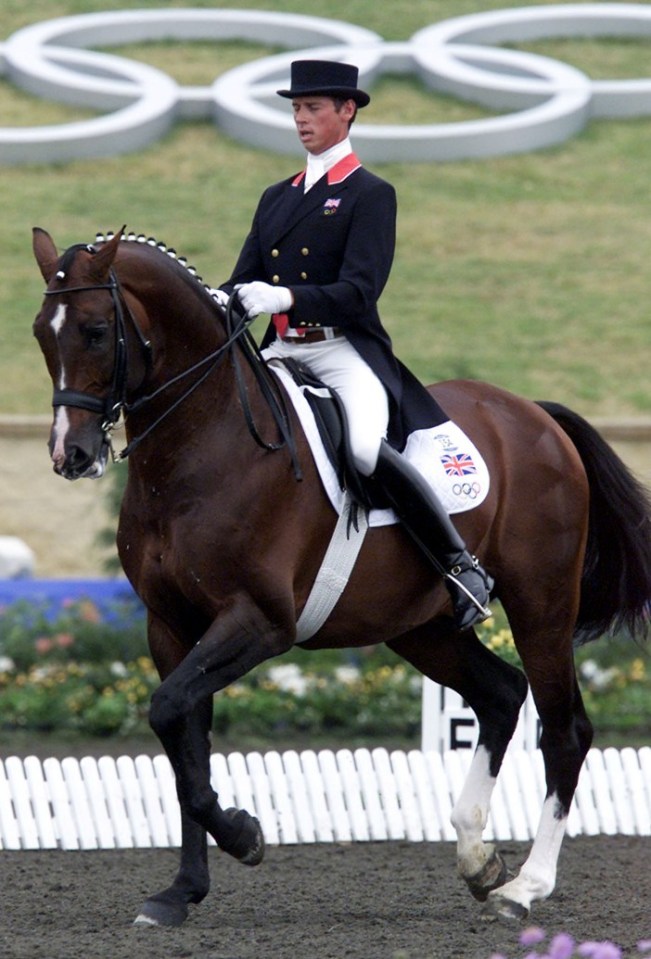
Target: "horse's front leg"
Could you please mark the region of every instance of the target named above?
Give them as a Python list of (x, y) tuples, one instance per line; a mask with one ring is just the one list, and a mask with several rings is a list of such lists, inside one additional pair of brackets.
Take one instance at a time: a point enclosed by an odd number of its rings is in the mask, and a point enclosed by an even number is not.
[[(181, 809), (182, 844), (179, 870), (173, 882), (169, 887), (147, 899), (135, 921), (136, 924), (175, 926), (182, 924), (188, 916), (188, 907), (203, 900), (209, 891), (210, 883), (207, 852), (207, 835), (205, 829)], [(209, 732), (212, 724), (212, 701), (210, 697), (198, 705), (197, 710), (189, 720), (193, 727), (190, 733), (201, 761), (209, 768), (210, 754)]]
[(264, 839), (258, 821), (245, 810), (222, 809), (210, 782), (210, 768), (203, 745), (197, 740), (195, 716), (197, 709), (217, 692), (243, 676), (262, 661), (285, 651), (291, 644), (292, 637), (289, 628), (272, 624), (248, 596), (238, 596), (220, 613), (201, 639), (154, 693), (150, 711), (150, 723), (165, 749), (175, 773), (178, 798), (183, 815), (210, 833), (219, 847), (245, 864), (257, 865), (264, 855)]

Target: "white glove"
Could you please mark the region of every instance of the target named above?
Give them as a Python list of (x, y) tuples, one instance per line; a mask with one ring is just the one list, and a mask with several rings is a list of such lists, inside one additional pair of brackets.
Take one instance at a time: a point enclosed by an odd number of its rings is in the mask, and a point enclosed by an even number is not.
[(289, 288), (273, 286), (262, 281), (255, 281), (247, 284), (239, 284), (235, 286), (240, 301), (246, 312), (247, 317), (252, 319), (262, 313), (274, 314), (287, 312), (293, 306), (293, 296)]
[(225, 309), (228, 303), (229, 299), (229, 294), (224, 291), (220, 289), (210, 288), (209, 292), (211, 296), (215, 299), (219, 306)]

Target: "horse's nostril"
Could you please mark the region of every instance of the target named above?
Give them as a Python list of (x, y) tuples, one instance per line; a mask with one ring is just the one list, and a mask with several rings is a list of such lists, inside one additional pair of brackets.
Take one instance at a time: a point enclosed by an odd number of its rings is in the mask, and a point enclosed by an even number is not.
[(75, 479), (86, 475), (91, 469), (95, 460), (94, 456), (77, 444), (72, 444), (66, 447), (65, 456), (62, 460), (55, 462), (54, 466), (55, 472), (69, 479)]
[(82, 447), (75, 445), (71, 445), (67, 451), (66, 460), (68, 467), (77, 470), (81, 467), (90, 465), (92, 458)]

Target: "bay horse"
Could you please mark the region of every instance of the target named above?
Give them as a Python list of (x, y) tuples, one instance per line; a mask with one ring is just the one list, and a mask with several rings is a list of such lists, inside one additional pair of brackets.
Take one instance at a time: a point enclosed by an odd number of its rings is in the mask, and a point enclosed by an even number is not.
[[(111, 430), (122, 413), (126, 427), (128, 474), (116, 543), (124, 570), (147, 609), (149, 647), (162, 682), (151, 701), (150, 722), (174, 768), (182, 821), (181, 863), (171, 886), (146, 898), (137, 922), (179, 925), (209, 891), (207, 833), (225, 851), (249, 866), (261, 862), (265, 844), (258, 821), (245, 810), (223, 809), (209, 779), (212, 696), (262, 662), (290, 650), (296, 639), (296, 625), (336, 522), (294, 411), (265, 387), (264, 364), (245, 350), (245, 326), (232, 323), (194, 272), (174, 252), (142, 236), (116, 234), (72, 246), (60, 256), (49, 233), (35, 227), (32, 249), (48, 288), (33, 327), (54, 385), (54, 416), (49, 443), (54, 472), (69, 480), (101, 477), (107, 462)], [(399, 525), (370, 528), (346, 588), (323, 627), (303, 645), (307, 650), (384, 643), (429, 678), (458, 692), (478, 715), (479, 739), (464, 787), (453, 811), (459, 872), (492, 918), (523, 919), (534, 902), (551, 895), (568, 813), (592, 732), (577, 682), (572, 647), (616, 628), (645, 636), (651, 584), (651, 509), (647, 492), (595, 430), (578, 415), (555, 403), (537, 404), (492, 385), (468, 380), (440, 383), (430, 388), (445, 412), (469, 435), (489, 465), (490, 493), (480, 506), (455, 518), (462, 536), (495, 580), (495, 591), (508, 619), (525, 673), (489, 652), (472, 630), (456, 631), (445, 585)], [(511, 878), (499, 853), (482, 839), (493, 787), (530, 683), (540, 720), (547, 790), (535, 839), (519, 874)]]

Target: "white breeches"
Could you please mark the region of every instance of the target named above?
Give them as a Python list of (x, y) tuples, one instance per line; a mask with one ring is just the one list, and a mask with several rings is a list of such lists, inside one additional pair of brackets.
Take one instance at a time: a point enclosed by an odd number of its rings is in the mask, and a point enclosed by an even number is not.
[(341, 399), (347, 415), (351, 449), (355, 465), (363, 475), (371, 475), (375, 469), (382, 439), (386, 436), (389, 414), (387, 394), (382, 383), (356, 350), (345, 337), (340, 336), (335, 339), (309, 343), (300, 342), (296, 344), (276, 338), (263, 352), (264, 359), (289, 357), (305, 365), (315, 375), (336, 392)]

